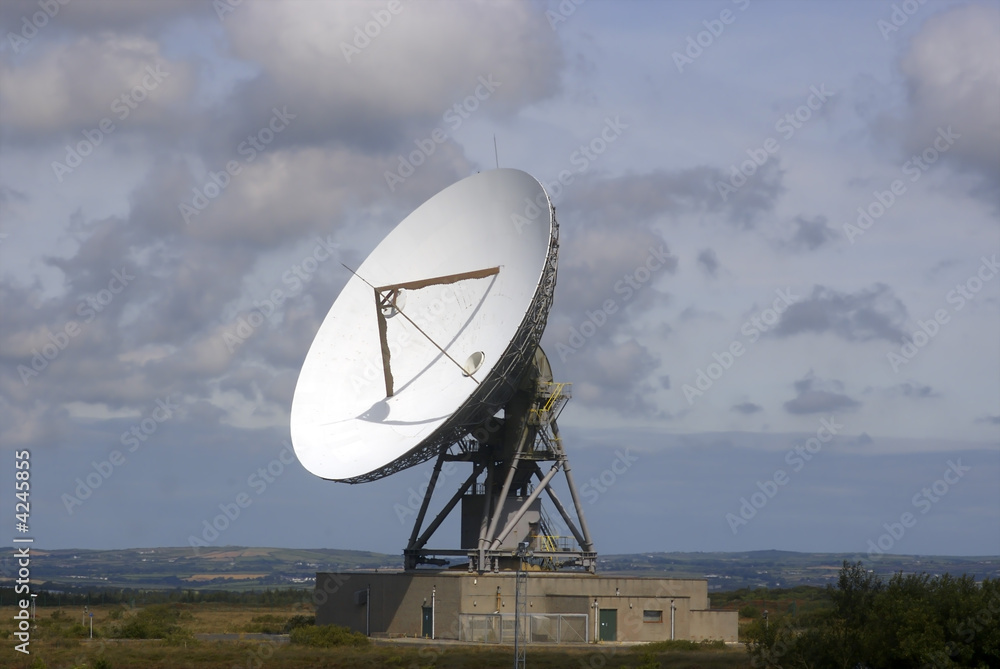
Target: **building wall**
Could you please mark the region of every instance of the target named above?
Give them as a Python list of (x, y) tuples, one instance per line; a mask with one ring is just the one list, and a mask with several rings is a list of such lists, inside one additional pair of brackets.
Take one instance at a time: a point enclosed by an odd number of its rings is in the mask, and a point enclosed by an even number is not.
[(721, 639), (727, 642), (738, 642), (738, 612), (734, 611), (708, 610), (692, 611), (692, 628), (694, 632), (690, 638), (694, 641), (700, 641)]
[(371, 572), (350, 573), (317, 573), (317, 625), (334, 624), (348, 627), (356, 631), (365, 632), (366, 605), (358, 603), (358, 593), (371, 587), (370, 620), (370, 631), (373, 636), (397, 636), (420, 637), (422, 630), (422, 608), (433, 604), (435, 615), (435, 632), (455, 630), (455, 635), (442, 638), (457, 638), (459, 605), (460, 579), (443, 576), (439, 578), (427, 578), (435, 574), (416, 574), (408, 572), (375, 573)]
[[(373, 636), (421, 636), (422, 606), (434, 604), (434, 638), (458, 638), (458, 613), (515, 613), (515, 573), (475, 574), (454, 571), (422, 572), (387, 572), (317, 573), (317, 624), (339, 624), (364, 633), (366, 607), (358, 593), (371, 585), (371, 632)], [(671, 599), (674, 607), (674, 638), (698, 640), (709, 639), (737, 640), (737, 612), (708, 611), (707, 581), (701, 580), (620, 577), (605, 577), (588, 574), (530, 573), (528, 584), (528, 613), (577, 613), (589, 615), (589, 635), (593, 638), (600, 609), (616, 609), (617, 641), (654, 641), (670, 639)], [(645, 622), (643, 611), (662, 611), (660, 622)]]

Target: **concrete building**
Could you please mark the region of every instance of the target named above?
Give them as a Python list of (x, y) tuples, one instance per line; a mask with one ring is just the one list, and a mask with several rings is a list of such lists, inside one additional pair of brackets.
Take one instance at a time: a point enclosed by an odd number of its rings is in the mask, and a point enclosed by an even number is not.
[[(515, 605), (516, 572), (476, 574), (463, 571), (419, 571), (318, 573), (316, 585), (317, 624), (336, 624), (378, 637), (422, 637), (496, 643), (513, 641)], [(632, 641), (648, 642), (672, 639), (737, 641), (738, 612), (710, 610), (706, 580), (600, 576), (587, 573), (530, 572), (527, 585), (527, 607), (531, 643), (554, 642)]]

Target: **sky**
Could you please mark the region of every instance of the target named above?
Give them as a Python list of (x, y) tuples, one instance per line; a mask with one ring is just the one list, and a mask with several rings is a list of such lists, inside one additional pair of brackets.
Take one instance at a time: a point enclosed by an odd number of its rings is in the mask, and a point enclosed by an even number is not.
[[(245, 545), (402, 551), (431, 462), (361, 486), (323, 481), (300, 466), (289, 443), (289, 411), (298, 373), (315, 333), (350, 273), (407, 213), (447, 186), (496, 164), (528, 171), (547, 187), (562, 229), (556, 300), (542, 341), (559, 379), (574, 389), (560, 424), (598, 553), (781, 550), (854, 553), (875, 561), (881, 553), (1000, 556), (1000, 4), (993, 2), (588, 1), (420, 2), (14, 0), (0, 5), (0, 508), (10, 536), (32, 536), (38, 549)], [(16, 463), (30, 461), (28, 533), (14, 528)], [(441, 548), (458, 544), (458, 524), (448, 521), (434, 538)]]

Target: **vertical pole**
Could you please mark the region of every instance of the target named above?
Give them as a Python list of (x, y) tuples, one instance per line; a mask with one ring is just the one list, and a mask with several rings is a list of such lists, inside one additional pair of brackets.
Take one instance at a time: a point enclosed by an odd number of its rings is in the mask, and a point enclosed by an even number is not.
[(432, 595), (431, 618), (431, 639), (434, 640), (435, 638), (435, 627), (436, 605), (436, 585), (432, 587)]
[(675, 608), (674, 601), (672, 598), (670, 601), (670, 639), (673, 640), (675, 639)]
[(521, 663), (521, 561), (518, 557), (517, 570), (514, 583), (514, 669), (519, 669), (523, 666)]
[(366, 600), (366, 636), (370, 636), (370, 618), (371, 596), (371, 588), (370, 583), (367, 585)]
[(516, 574), (515, 591), (515, 609), (514, 646), (515, 652), (514, 669), (526, 669), (526, 648), (528, 640), (527, 593), (527, 573), (524, 569), (524, 561), (528, 553), (528, 541), (519, 544), (517, 551), (518, 567)]
[(483, 507), (483, 512), (481, 518), (478, 546), (478, 562), (477, 567), (480, 572), (485, 571), (486, 557), (486, 551), (488, 547), (487, 532), (492, 511), (493, 495), (493, 487), (494, 473), (496, 468), (493, 459), (492, 452), (487, 451), (487, 464), (486, 462), (487, 473), (484, 484)]

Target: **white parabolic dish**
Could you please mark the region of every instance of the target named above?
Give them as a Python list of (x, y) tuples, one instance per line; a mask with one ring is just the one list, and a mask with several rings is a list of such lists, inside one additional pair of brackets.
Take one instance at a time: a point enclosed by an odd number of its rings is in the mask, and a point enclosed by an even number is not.
[[(542, 185), (527, 173), (512, 169), (497, 169), (471, 176), (438, 193), (398, 224), (354, 272), (324, 320), (308, 352), (295, 389), (291, 412), (291, 438), (297, 457), (307, 470), (325, 479), (354, 482), (374, 480), (429, 459), (497, 411), (509, 399), (543, 332), (555, 284), (558, 230), (551, 204)], [(418, 281), (428, 285), (403, 290), (394, 307), (378, 306), (375, 289)], [(388, 398), (378, 312), (384, 313), (392, 394)]]

